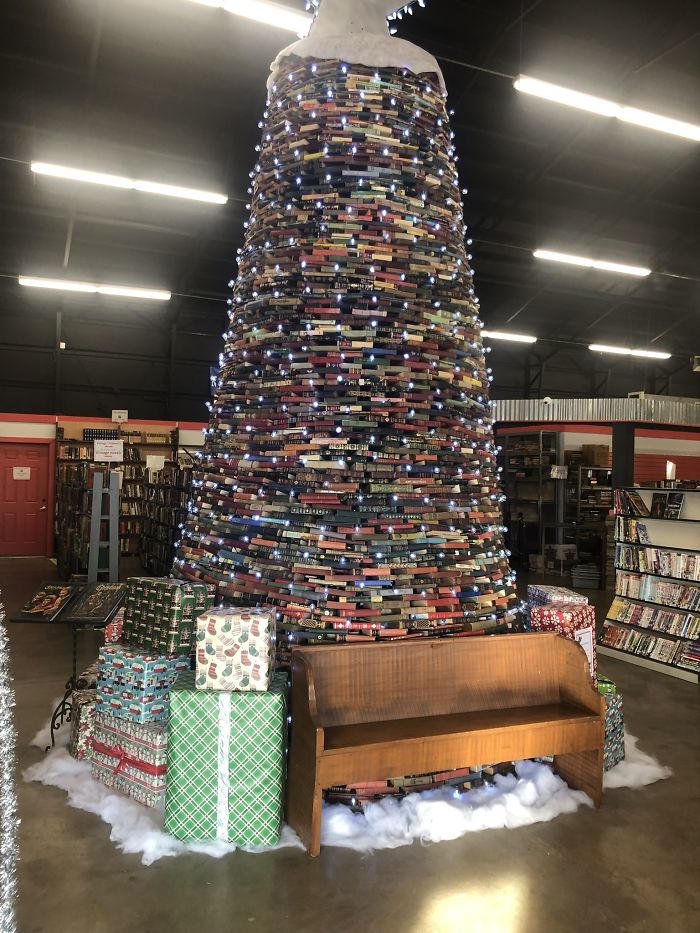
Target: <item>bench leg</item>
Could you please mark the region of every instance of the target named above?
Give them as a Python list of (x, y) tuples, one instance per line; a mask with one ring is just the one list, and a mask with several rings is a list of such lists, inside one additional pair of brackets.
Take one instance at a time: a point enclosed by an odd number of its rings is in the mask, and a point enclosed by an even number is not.
[(287, 789), (287, 822), (296, 831), (308, 852), (313, 858), (320, 854), (321, 817), (322, 803), (322, 790), (317, 780), (315, 755), (294, 748), (291, 756)]
[(603, 776), (603, 752), (601, 748), (590, 751), (573, 753), (555, 756), (554, 761), (554, 769), (566, 782), (572, 788), (584, 791), (590, 796), (597, 808), (601, 805), (603, 792), (602, 784)]

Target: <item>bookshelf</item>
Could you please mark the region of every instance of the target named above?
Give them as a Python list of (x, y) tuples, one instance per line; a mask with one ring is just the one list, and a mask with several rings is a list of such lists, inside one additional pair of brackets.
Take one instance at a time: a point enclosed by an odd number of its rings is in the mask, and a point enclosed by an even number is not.
[(192, 466), (178, 463), (171, 463), (164, 466), (163, 470), (150, 472), (147, 478), (143, 522), (142, 559), (145, 571), (158, 575), (170, 573), (175, 551), (175, 542), (180, 536), (180, 524), (185, 521), (192, 476)]
[(700, 512), (700, 489), (688, 488), (635, 487), (615, 491), (615, 594), (598, 640), (598, 649), (600, 653), (696, 683), (700, 666)]
[(59, 577), (67, 579), (74, 575), (87, 575), (90, 567), (91, 532), (94, 541), (93, 523), (98, 522), (99, 555), (93, 555), (93, 562), (97, 560), (96, 573), (109, 571), (109, 556), (106, 544), (109, 540), (110, 494), (108, 467), (92, 464), (84, 460), (66, 460), (57, 462), (56, 505), (55, 529), (57, 542), (56, 555)]
[(537, 431), (535, 432), (505, 434), (502, 438), (502, 449), (499, 459), (502, 468), (502, 482), (505, 495), (506, 522), (510, 530), (510, 549), (516, 554), (524, 548), (531, 554), (542, 553), (543, 525), (556, 522), (556, 480), (551, 477), (551, 467), (557, 463), (557, 433), (553, 431)]
[[(118, 425), (108, 428), (95, 428), (94, 423), (69, 421), (63, 423), (59, 420), (57, 428), (56, 497), (56, 531), (59, 566), (72, 573), (86, 573), (90, 531), (89, 510), (86, 506), (84, 492), (91, 487), (87, 479), (95, 470), (107, 471), (110, 466), (121, 473), (121, 484), (119, 502), (119, 548), (121, 556), (140, 557), (143, 550), (149, 465), (149, 456), (157, 457), (163, 466), (177, 464), (179, 433), (177, 429), (156, 431), (147, 428), (136, 429), (130, 425)], [(109, 465), (95, 461), (95, 440), (123, 440), (123, 462)], [(70, 513), (74, 508), (76, 513), (73, 519)]]

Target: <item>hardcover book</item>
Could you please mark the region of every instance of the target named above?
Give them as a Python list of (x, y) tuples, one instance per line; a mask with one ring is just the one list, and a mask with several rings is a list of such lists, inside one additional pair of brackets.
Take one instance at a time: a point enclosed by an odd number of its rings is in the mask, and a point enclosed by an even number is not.
[(106, 625), (113, 617), (124, 599), (126, 592), (126, 584), (114, 583), (96, 583), (90, 584), (79, 593), (69, 609), (65, 614), (65, 621), (87, 623), (95, 625)]
[(43, 582), (38, 590), (22, 608), (15, 617), (17, 621), (40, 622), (53, 622), (64, 611), (78, 591), (79, 587), (68, 583)]

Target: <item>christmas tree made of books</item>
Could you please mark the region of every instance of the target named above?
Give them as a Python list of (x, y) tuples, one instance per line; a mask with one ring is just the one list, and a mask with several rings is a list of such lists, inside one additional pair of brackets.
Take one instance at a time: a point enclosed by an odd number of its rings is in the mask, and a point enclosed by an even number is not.
[(386, 16), (397, 8), (374, 0), (325, 0), (307, 37), (284, 50), (273, 64), (250, 192), (250, 215), (238, 264), (218, 382), (190, 509), (174, 567), (176, 575), (214, 583), (225, 602), (277, 606), (279, 634), (301, 643), (500, 630), (511, 625), (516, 605), (514, 582), (505, 551), (486, 365), (468, 252), (454, 148), (442, 76), (435, 60), (416, 46), (388, 35)]

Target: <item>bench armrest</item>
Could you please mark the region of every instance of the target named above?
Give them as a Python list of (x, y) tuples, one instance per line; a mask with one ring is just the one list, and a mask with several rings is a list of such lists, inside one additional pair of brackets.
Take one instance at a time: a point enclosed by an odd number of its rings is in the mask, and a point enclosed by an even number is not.
[(302, 728), (311, 729), (317, 732), (322, 730), (318, 721), (318, 713), (313, 671), (302, 656), (293, 651), (291, 664), (292, 682), (292, 711), (293, 722), (297, 721)]

